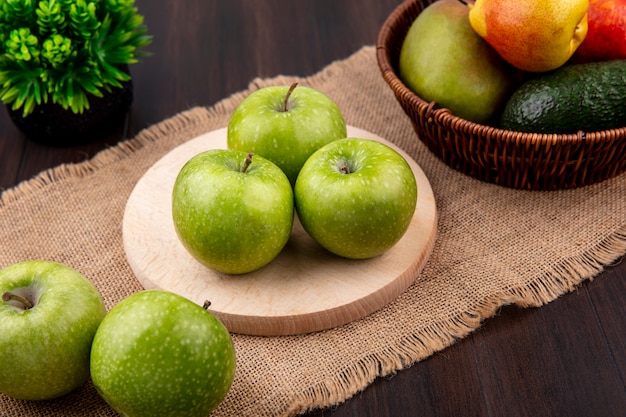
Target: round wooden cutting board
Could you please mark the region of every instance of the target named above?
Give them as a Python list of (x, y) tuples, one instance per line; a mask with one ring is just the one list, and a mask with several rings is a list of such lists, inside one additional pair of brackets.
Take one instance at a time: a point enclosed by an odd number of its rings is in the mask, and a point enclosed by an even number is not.
[(177, 238), (171, 217), (171, 190), (180, 169), (192, 156), (209, 149), (227, 149), (226, 128), (213, 131), (193, 139), (177, 147), (153, 165), (137, 183), (128, 200), (123, 218), (123, 244), (129, 264), (141, 284), (147, 289), (162, 289), (179, 294), (201, 305), (210, 300), (209, 310), (222, 321), (230, 332), (243, 334), (269, 336), (302, 334), (332, 328), (361, 318), (385, 306), (407, 289), (421, 272), (432, 250), (436, 236), (437, 214), (434, 196), (428, 180), (419, 166), (407, 154), (391, 143), (369, 132), (349, 126), (347, 136), (378, 140), (392, 147), (403, 155), (413, 169), (418, 185), (418, 198), (416, 211), (407, 232), (396, 245), (380, 256), (366, 260), (348, 260), (328, 253), (309, 237), (296, 218), (291, 238), (279, 256), (263, 268), (244, 275), (226, 275), (206, 268), (189, 255)]

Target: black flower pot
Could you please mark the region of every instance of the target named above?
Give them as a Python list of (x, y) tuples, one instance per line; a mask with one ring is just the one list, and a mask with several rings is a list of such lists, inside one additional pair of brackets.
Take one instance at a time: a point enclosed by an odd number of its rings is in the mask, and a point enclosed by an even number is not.
[(33, 112), (24, 117), (21, 109), (11, 111), (10, 106), (6, 106), (11, 120), (24, 135), (35, 142), (53, 146), (67, 146), (83, 144), (102, 138), (111, 133), (122, 124), (133, 100), (133, 87), (132, 80), (124, 83), (122, 88), (112, 88), (110, 92), (103, 91), (103, 97), (88, 96), (90, 108), (85, 110), (81, 113), (73, 113), (70, 109), (66, 110), (60, 105), (49, 102), (36, 106)]

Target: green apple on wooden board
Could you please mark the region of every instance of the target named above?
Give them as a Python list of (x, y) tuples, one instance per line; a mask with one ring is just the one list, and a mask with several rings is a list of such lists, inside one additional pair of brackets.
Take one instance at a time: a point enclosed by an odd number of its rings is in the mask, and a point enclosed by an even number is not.
[(381, 254), (393, 246), (406, 232), (415, 211), (417, 198), (417, 185), (412, 169), (401, 155), (390, 147), (378, 141), (355, 138), (347, 138), (335, 141), (319, 149), (306, 161), (297, 179), (294, 189), (297, 214), (306, 232), (323, 247), (335, 254), (346, 258), (359, 259), (370, 258)]
[(178, 238), (193, 257), (207, 267), (226, 274), (243, 274), (263, 267), (275, 258), (285, 245), (291, 233), (294, 215), (293, 191), (289, 180), (280, 168), (270, 161), (260, 156), (240, 151), (224, 149), (212, 149), (196, 155), (186, 162), (178, 174), (172, 192), (172, 213), (174, 225)]
[(89, 360), (92, 341), (98, 327), (106, 313), (102, 298), (93, 284), (83, 275), (71, 267), (55, 262), (40, 260), (28, 260), (4, 267), (0, 272), (0, 293), (2, 297), (0, 304), (0, 392), (15, 398), (27, 400), (44, 400), (58, 397), (68, 393), (83, 384), (89, 378)]
[(91, 355), (91, 374), (94, 385), (99, 393), (112, 408), (126, 417), (205, 417), (224, 399), (232, 384), (236, 368), (236, 358), (234, 346), (229, 333), (220, 321), (204, 308), (177, 294), (159, 290), (146, 290), (129, 296), (113, 307), (103, 320), (94, 337)]
[(609, 60), (626, 59), (626, 0), (589, 0), (589, 5), (587, 13), (588, 17), (588, 31), (585, 38), (574, 54), (573, 60), (578, 63), (596, 62)]
[(469, 18), (472, 28), (483, 38), (510, 64), (524, 71), (533, 72), (544, 72), (553, 70), (565, 64), (584, 40), (588, 30), (587, 16), (588, 0), (477, 0), (470, 7)]
[(457, 0), (440, 0), (428, 6), (420, 13), (412, 24), (401, 47), (399, 59), (399, 75), (407, 87), (428, 103), (434, 101), (441, 107), (447, 108), (459, 117), (478, 123), (487, 123), (501, 107), (512, 87), (513, 79), (511, 69), (505, 62), (471, 27), (468, 18), (469, 8)]
[(306, 160), (314, 151), (333, 140), (346, 137), (347, 133), (346, 125), (340, 109), (330, 98), (320, 91), (310, 87), (300, 86), (295, 83), (290, 86), (271, 86), (260, 89), (247, 96), (234, 111), (229, 122), (227, 132), (227, 145), (229, 149), (255, 153), (272, 161), (283, 170), (293, 185), (300, 169)]

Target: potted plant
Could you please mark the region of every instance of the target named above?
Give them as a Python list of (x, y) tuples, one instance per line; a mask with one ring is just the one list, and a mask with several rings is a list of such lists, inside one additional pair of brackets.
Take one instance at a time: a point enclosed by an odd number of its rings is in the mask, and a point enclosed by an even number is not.
[(128, 66), (147, 54), (140, 49), (152, 41), (132, 0), (0, 0), (0, 100), (6, 105), (13, 123), (27, 136), (34, 140), (56, 145), (72, 144), (87, 141), (109, 132), (123, 120), (133, 99), (133, 88)]

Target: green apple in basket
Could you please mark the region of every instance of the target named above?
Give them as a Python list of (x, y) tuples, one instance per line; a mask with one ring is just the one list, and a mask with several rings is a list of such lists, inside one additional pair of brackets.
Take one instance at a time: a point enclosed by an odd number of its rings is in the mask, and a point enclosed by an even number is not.
[(29, 260), (7, 266), (0, 271), (0, 293), (2, 297), (0, 304), (0, 392), (15, 398), (29, 400), (41, 400), (59, 397), (82, 385), (89, 378), (89, 357), (93, 337), (106, 312), (101, 296), (92, 283), (79, 272), (65, 265), (49, 261)]
[(469, 8), (457, 0), (440, 0), (426, 7), (417, 17), (410, 27), (401, 47), (399, 62), (399, 76), (406, 86), (426, 102), (436, 101), (440, 107), (448, 108), (455, 115), (477, 123), (486, 123), (492, 120), (503, 105), (513, 85), (515, 71), (474, 31), (469, 22)]
[(236, 368), (236, 358), (234, 346), (229, 333), (219, 320), (204, 308), (177, 294), (159, 290), (146, 290), (129, 296), (113, 307), (103, 320), (95, 335), (91, 352), (91, 374), (94, 385), (99, 393), (112, 408), (127, 417), (205, 417), (223, 401), (232, 384)]
[(243, 100), (232, 114), (227, 131), (227, 143), (229, 149), (251, 152), (263, 156), (278, 165), (285, 173), (293, 186), (300, 169), (306, 160), (313, 152), (331, 141), (346, 137), (347, 129), (343, 116), (337, 105), (326, 95), (315, 89), (294, 83), (290, 86), (271, 86), (255, 91)]
[(253, 271), (266, 265), (278, 255), (287, 242), (291, 233), (294, 216), (293, 192), (290, 182), (280, 168), (270, 161), (260, 156), (235, 150), (213, 149), (201, 153), (191, 158), (178, 173), (172, 192), (172, 215), (177, 236), (190, 254), (203, 265), (226, 274), (241, 274)]
[(355, 138), (347, 138), (335, 141), (319, 149), (306, 161), (297, 179), (294, 189), (297, 213), (303, 227), (318, 243), (329, 251), (343, 257), (357, 259), (370, 258), (381, 254), (397, 243), (407, 230), (415, 212), (417, 197), (417, 184), (412, 170), (407, 162), (397, 151), (378, 141)]

